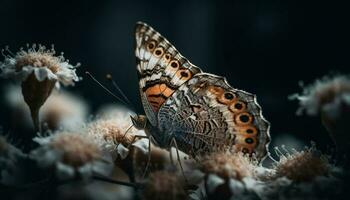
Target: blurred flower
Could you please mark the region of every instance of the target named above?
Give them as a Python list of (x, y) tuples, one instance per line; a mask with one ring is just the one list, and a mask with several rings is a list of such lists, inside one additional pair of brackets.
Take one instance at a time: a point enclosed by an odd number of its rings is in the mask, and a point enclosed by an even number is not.
[[(350, 118), (350, 80), (349, 76), (341, 75), (330, 77), (326, 76), (320, 80), (316, 80), (315, 83), (305, 87), (301, 95), (296, 94), (291, 96), (292, 99), (298, 99), (299, 101), (300, 107), (297, 113), (301, 114), (304, 109), (308, 115), (313, 115), (320, 114), (322, 119), (323, 125), (325, 126), (333, 140), (336, 143), (338, 151), (338, 157), (343, 158), (343, 154), (347, 154), (348, 158), (350, 154), (350, 139), (347, 131)], [(346, 162), (350, 165), (349, 161)]]
[(145, 184), (143, 192), (143, 198), (146, 200), (154, 199), (155, 200), (180, 200), (187, 199), (186, 191), (184, 190), (183, 185), (183, 184), (179, 179), (176, 174), (170, 172), (164, 171), (158, 171), (150, 174), (146, 183)]
[(299, 182), (304, 181), (311, 181), (319, 176), (327, 176), (331, 167), (327, 157), (319, 152), (316, 148), (314, 144), (313, 146), (304, 150), (299, 152), (294, 150), (295, 151), (291, 154), (287, 151), (284, 155), (277, 147), (276, 150), (281, 159), (275, 164), (274, 171), (275, 169), (274, 177), (286, 177), (291, 180)]
[(26, 156), (22, 151), (11, 144), (10, 144), (4, 136), (0, 135), (0, 183), (6, 185), (13, 185), (17, 184), (22, 181), (24, 177), (22, 175), (21, 170), (19, 164), (21, 160), (26, 158)]
[(256, 164), (247, 156), (240, 152), (234, 153), (227, 151), (223, 151), (221, 152), (215, 152), (211, 154), (205, 156), (201, 158), (200, 163), (200, 168), (204, 173), (209, 174), (215, 174), (220, 177), (224, 179), (228, 179), (233, 178), (239, 180), (243, 179), (245, 177), (253, 177), (255, 168), (256, 168)]
[(104, 175), (108, 175), (111, 173), (113, 166), (110, 155), (102, 150), (100, 141), (97, 140), (87, 134), (72, 132), (58, 132), (47, 137), (37, 137), (33, 139), (42, 146), (39, 147), (31, 152), (31, 157), (36, 160), (39, 166), (43, 168), (49, 169), (53, 167), (56, 173), (57, 179), (70, 179), (76, 177), (88, 178), (95, 174)]
[[(39, 45), (38, 47), (34, 45), (26, 50), (20, 49), (20, 51), (13, 55), (8, 48), (2, 52), (5, 58), (4, 62), (0, 62), (0, 69), (1, 71), (0, 76), (6, 78), (13, 78), (22, 81), (21, 85), (22, 87), (22, 93), (25, 101), (30, 108), (34, 126), (40, 131), (39, 118), (39, 110), (51, 93), (54, 86), (61, 83), (65, 85), (74, 85), (74, 82), (79, 80), (75, 72), (75, 66), (70, 65), (63, 55), (55, 56), (56, 53), (53, 47), (48, 51), (45, 46)], [(6, 56), (5, 53), (11, 54)]]
[(42, 123), (46, 123), (49, 129), (54, 130), (61, 128), (65, 130), (75, 130), (78, 128), (82, 128), (86, 119), (88, 115), (88, 106), (85, 101), (81, 98), (73, 94), (66, 91), (54, 91), (48, 99), (41, 109), (40, 118)]
[(109, 183), (93, 181), (93, 182), (85, 184), (70, 183), (61, 185), (57, 188), (57, 199), (66, 199), (75, 200), (73, 199), (79, 200), (83, 199), (94, 200), (129, 200), (133, 198), (133, 194), (134, 192), (133, 188), (118, 185)]
[(301, 114), (305, 110), (307, 114), (311, 115), (315, 115), (319, 113), (327, 110), (329, 106), (333, 107), (332, 104), (338, 105), (342, 102), (348, 105), (350, 104), (350, 80), (348, 76), (338, 75), (340, 76), (330, 77), (326, 76), (319, 80), (317, 80), (312, 84), (308, 86), (304, 87), (302, 94), (295, 94), (290, 96), (291, 99), (295, 99), (299, 100), (300, 107), (297, 114)]

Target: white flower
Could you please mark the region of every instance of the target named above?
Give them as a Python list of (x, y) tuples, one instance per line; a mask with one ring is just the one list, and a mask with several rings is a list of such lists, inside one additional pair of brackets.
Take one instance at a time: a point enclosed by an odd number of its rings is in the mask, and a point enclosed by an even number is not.
[(41, 168), (48, 169), (54, 167), (57, 178), (65, 180), (77, 177), (88, 178), (95, 174), (109, 176), (113, 168), (113, 164), (110, 155), (105, 152), (100, 148), (101, 144), (92, 137), (86, 134), (73, 132), (58, 132), (47, 137), (37, 137), (33, 140), (42, 145), (30, 153), (32, 159), (36, 160), (38, 164)]
[(326, 112), (335, 114), (339, 113), (340, 106), (343, 102), (350, 106), (350, 80), (348, 76), (340, 75), (339, 76), (331, 77), (326, 76), (312, 84), (304, 87), (302, 94), (295, 94), (290, 96), (290, 99), (295, 99), (299, 100), (300, 107), (297, 112), (297, 114), (301, 114), (305, 110), (308, 115), (315, 115), (321, 112)]
[[(26, 50), (22, 49), (14, 55), (7, 48), (5, 52), (4, 49), (2, 52), (5, 57), (4, 61), (0, 63), (0, 69), (1, 71), (0, 76), (6, 78), (13, 78), (22, 81), (24, 81), (33, 73), (37, 80), (41, 82), (47, 79), (55, 81), (57, 86), (61, 83), (66, 86), (70, 85), (74, 85), (74, 81), (79, 81), (79, 78), (76, 74), (75, 69), (79, 64), (75, 66), (68, 63), (68, 60), (65, 59), (62, 54), (58, 56), (55, 55), (56, 53), (53, 47), (50, 49), (46, 49), (46, 47), (41, 45), (37, 46), (34, 44)], [(9, 55), (4, 55), (7, 51)]]
[[(130, 117), (134, 113), (122, 107), (113, 107), (113, 109), (108, 109), (109, 113), (104, 112), (98, 115), (99, 117), (94, 121), (90, 122), (87, 126), (87, 133), (95, 138), (104, 142), (104, 149), (112, 153), (112, 154), (115, 159), (118, 155), (123, 159), (127, 157), (129, 150), (126, 146), (134, 146), (145, 152), (148, 152), (148, 139), (143, 139), (135, 138), (136, 135), (145, 136), (144, 131), (131, 127), (132, 123)], [(117, 155), (113, 155), (113, 153), (116, 150)]]

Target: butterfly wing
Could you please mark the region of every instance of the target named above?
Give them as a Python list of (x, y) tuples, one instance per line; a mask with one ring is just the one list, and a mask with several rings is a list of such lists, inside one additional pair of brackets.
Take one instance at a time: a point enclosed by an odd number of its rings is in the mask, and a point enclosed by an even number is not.
[(257, 104), (255, 96), (249, 93), (235, 89), (228, 84), (224, 78), (210, 74), (202, 73), (200, 69), (192, 64), (175, 49), (175, 47), (156, 31), (145, 23), (139, 22), (136, 26), (135, 37), (136, 35), (136, 46), (135, 50), (141, 97), (144, 109), (148, 119), (153, 126), (158, 128), (152, 134), (158, 135), (158, 142), (167, 145), (171, 137), (175, 137), (180, 149), (185, 152), (194, 154), (203, 152), (207, 152), (226, 146), (233, 147), (234, 149), (248, 153), (255, 153), (258, 159), (262, 159), (267, 154), (267, 146), (270, 140), (269, 131), (269, 124), (262, 115), (260, 106)]
[(138, 21), (135, 32), (136, 44), (135, 52), (137, 64), (137, 70), (139, 78), (139, 84), (142, 102), (146, 115), (153, 126), (157, 126), (157, 116), (159, 109), (162, 105), (182, 84), (190, 79), (195, 74), (200, 72), (201, 70), (192, 64), (176, 50), (176, 48), (161, 35), (151, 27), (144, 23)]
[(261, 160), (267, 155), (267, 146), (270, 140), (269, 131), (269, 124), (262, 115), (260, 106), (256, 103), (256, 96), (244, 91), (235, 89), (228, 84), (224, 78), (210, 74), (204, 73), (198, 73), (191, 79), (184, 84), (164, 103), (159, 112), (159, 127), (162, 132), (168, 132), (172, 133), (182, 151), (196, 155), (197, 154), (209, 152), (224, 147), (232, 147), (237, 151), (241, 151), (245, 153), (255, 154), (257, 159)]

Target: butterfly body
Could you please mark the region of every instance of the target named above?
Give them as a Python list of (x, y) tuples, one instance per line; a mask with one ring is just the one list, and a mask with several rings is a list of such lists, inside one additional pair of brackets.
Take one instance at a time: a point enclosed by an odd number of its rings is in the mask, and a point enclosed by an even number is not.
[(204, 73), (197, 67), (191, 63), (177, 51), (173, 45), (151, 27), (141, 22), (136, 24), (136, 47), (135, 51), (141, 98), (146, 115), (134, 118), (133, 121), (136, 127), (145, 130), (147, 134), (152, 136), (159, 147), (169, 148), (174, 138), (180, 150), (193, 156), (228, 147), (234, 150), (256, 155), (257, 159), (262, 159), (267, 153), (267, 146), (270, 140), (269, 133), (269, 123), (263, 118), (260, 107), (257, 103), (255, 96), (247, 92), (233, 88), (227, 82), (225, 78), (208, 73)]

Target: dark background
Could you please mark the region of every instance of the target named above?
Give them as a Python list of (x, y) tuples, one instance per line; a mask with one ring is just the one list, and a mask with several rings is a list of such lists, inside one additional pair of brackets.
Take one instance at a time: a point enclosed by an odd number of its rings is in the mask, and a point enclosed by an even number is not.
[[(0, 0), (0, 47), (10, 46), (13, 51), (28, 43), (54, 44), (57, 51), (63, 51), (72, 64), (81, 62), (82, 66), (78, 71), (84, 80), (71, 90), (83, 96), (94, 109), (105, 103), (113, 102), (114, 99), (84, 75), (84, 71), (88, 70), (106, 84), (105, 74), (111, 73), (119, 85), (135, 105), (138, 113), (143, 113), (139, 96), (134, 53), (134, 40), (133, 36), (134, 26), (137, 21), (143, 21), (151, 25), (172, 42), (183, 55), (205, 71), (226, 77), (232, 86), (257, 94), (258, 101), (263, 108), (264, 115), (272, 124), (271, 134), (273, 138), (286, 133), (293, 135), (309, 144), (311, 139), (321, 146), (328, 144), (329, 137), (317, 117), (296, 116), (297, 102), (288, 101), (288, 95), (301, 91), (297, 81), (302, 80), (309, 83), (330, 72), (349, 73), (350, 69), (349, 50), (349, 7), (345, 4), (328, 1), (234, 1), (229, 2), (209, 1), (145, 1), (141, 0), (124, 2), (110, 0), (92, 1), (38, 1)], [(6, 132), (12, 129), (7, 124), (7, 113), (3, 112), (5, 104), (1, 103), (0, 110), (1, 124)], [(1, 80), (1, 85), (8, 81)]]

